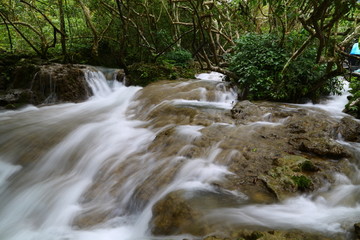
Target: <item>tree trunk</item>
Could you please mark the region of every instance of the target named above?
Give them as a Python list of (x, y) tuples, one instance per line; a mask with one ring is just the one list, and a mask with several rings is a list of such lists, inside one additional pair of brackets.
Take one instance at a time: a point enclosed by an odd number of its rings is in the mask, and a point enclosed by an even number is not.
[(79, 3), (84, 14), (87, 25), (90, 29), (93, 35), (93, 41), (92, 52), (93, 56), (98, 56), (99, 39), (98, 33), (93, 23), (91, 18), (90, 11), (87, 7), (83, 2), (82, 0), (77, 0), (78, 4)]
[(66, 32), (65, 21), (63, 5), (63, 0), (58, 0), (59, 13), (60, 23), (60, 30), (65, 34), (61, 34), (61, 41), (62, 53), (65, 62), (67, 61), (67, 57), (66, 40)]

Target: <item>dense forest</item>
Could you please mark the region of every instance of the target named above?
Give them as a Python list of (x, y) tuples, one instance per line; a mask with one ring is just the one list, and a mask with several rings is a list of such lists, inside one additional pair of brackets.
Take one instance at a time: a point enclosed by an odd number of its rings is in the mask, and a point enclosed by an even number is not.
[(229, 76), (242, 90), (241, 94), (242, 98), (298, 102), (305, 98), (315, 100), (320, 96), (339, 91), (339, 81), (335, 77), (344, 74), (343, 64), (353, 43), (358, 41), (360, 28), (359, 2), (355, 0), (234, 0), (58, 0), (1, 0), (0, 9), (0, 53), (3, 59), (12, 56), (25, 56), (53, 62), (72, 63), (82, 63), (108, 66), (140, 71), (139, 77), (145, 77), (154, 73), (153, 65), (169, 68), (188, 69), (195, 62), (200, 69), (219, 71)]

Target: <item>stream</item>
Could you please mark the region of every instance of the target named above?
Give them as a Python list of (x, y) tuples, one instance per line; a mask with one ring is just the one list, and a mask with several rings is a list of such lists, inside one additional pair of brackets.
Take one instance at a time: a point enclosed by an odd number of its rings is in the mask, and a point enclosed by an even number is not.
[[(225, 142), (210, 138), (213, 130), (220, 135), (234, 127), (234, 121), (226, 117), (236, 102), (236, 93), (222, 82), (222, 75), (217, 73), (199, 74), (195, 80), (185, 81), (168, 81), (155, 84), (148, 90), (137, 87), (127, 87), (116, 81), (106, 80), (102, 72), (87, 72), (87, 80), (95, 95), (84, 103), (66, 103), (39, 107), (27, 106), (19, 110), (0, 112), (0, 240), (107, 240), (200, 239), (187, 234), (170, 234), (166, 237), (156, 236), (151, 230), (154, 205), (171, 192), (185, 192), (194, 204), (201, 205), (207, 219), (216, 224), (233, 224), (252, 228), (288, 230), (293, 229), (318, 233), (352, 240), (352, 231), (354, 223), (360, 222), (360, 176), (359, 171), (360, 143), (344, 142), (340, 135), (337, 142), (352, 151), (355, 157), (349, 164), (351, 170), (347, 174), (335, 173), (333, 183), (325, 183), (319, 190), (294, 196), (280, 202), (259, 203), (251, 200), (241, 189), (219, 190), (226, 177), (233, 174), (226, 164), (238, 153), (235, 146), (224, 147)], [(314, 111), (323, 111), (336, 121), (345, 116), (341, 111), (346, 102), (346, 93), (341, 96), (334, 96), (319, 105), (306, 104), (294, 106)], [(246, 125), (240, 131), (256, 131), (263, 127), (276, 127), (283, 123), (258, 121), (255, 125)], [(199, 142), (208, 131), (208, 142)]]

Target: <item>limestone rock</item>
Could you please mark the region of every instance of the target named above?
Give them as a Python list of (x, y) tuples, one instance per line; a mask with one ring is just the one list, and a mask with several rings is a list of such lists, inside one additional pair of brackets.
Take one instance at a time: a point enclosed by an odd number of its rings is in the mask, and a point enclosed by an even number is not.
[(13, 105), (15, 109), (16, 108), (25, 104), (31, 102), (32, 94), (32, 92), (28, 89), (10, 89), (10, 90), (5, 93), (7, 94), (1, 95), (0, 96), (0, 106), (5, 106), (5, 108), (9, 108), (9, 106)]
[(166, 235), (181, 234), (188, 233), (193, 235), (198, 236), (204, 235), (205, 231), (204, 226), (198, 222), (201, 217), (201, 213), (193, 208), (191, 206), (182, 195), (181, 191), (180, 191), (170, 193), (162, 199), (155, 204), (152, 210), (153, 212), (153, 217), (151, 222), (152, 228), (152, 233), (155, 235)]
[(350, 155), (346, 150), (344, 147), (332, 140), (327, 138), (310, 138), (312, 139), (307, 139), (301, 140), (301, 142), (299, 148), (301, 151), (315, 154), (321, 156), (327, 157), (335, 159), (341, 159), (339, 158), (349, 157)]
[(304, 166), (307, 166), (306, 169), (316, 169), (316, 166), (313, 165), (310, 160), (300, 156), (292, 155), (287, 155), (286, 157), (280, 158), (275, 161), (276, 166), (269, 171), (263, 174), (259, 177), (276, 196), (279, 200), (283, 200), (289, 197), (298, 191), (311, 191), (314, 187), (311, 179), (305, 173)]
[(346, 141), (359, 142), (360, 142), (360, 123), (359, 121), (349, 117), (345, 117), (341, 119), (341, 120), (339, 128), (339, 132)]
[(85, 79), (83, 70), (87, 67), (86, 66), (80, 65), (71, 65), (54, 64), (50, 65), (42, 65), (32, 81), (30, 90), (33, 92), (33, 103), (36, 104), (46, 103), (69, 102), (78, 102), (86, 100), (90, 96), (92, 95), (91, 90), (88, 85)]

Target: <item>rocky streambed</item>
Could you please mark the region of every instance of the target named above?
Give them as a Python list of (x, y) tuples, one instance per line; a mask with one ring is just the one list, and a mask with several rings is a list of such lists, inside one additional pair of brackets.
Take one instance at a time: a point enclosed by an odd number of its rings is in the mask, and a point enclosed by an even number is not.
[[(36, 216), (29, 223), (30, 229), (41, 237), (56, 229), (55, 240), (65, 235), (70, 239), (126, 239), (200, 239), (208, 240), (223, 239), (356, 239), (354, 224), (360, 221), (360, 210), (358, 206), (359, 183), (358, 172), (360, 122), (344, 114), (336, 114), (314, 107), (280, 103), (236, 101), (236, 93), (213, 72), (202, 80), (163, 81), (154, 83), (144, 88), (118, 86), (84, 103), (55, 105), (40, 108), (1, 113), (0, 137), (7, 146), (0, 153), (9, 166), (8, 177), (1, 190), (0, 201), (5, 210), (11, 208), (10, 202), (15, 202), (27, 193), (34, 196), (19, 221), (20, 229), (0, 221), (0, 229), (6, 229), (5, 240), (29, 228), (27, 219)], [(17, 144), (32, 146), (45, 136), (51, 136), (52, 141), (42, 141), (36, 152), (20, 150)], [(32, 137), (23, 138), (8, 132), (9, 128), (30, 132)], [(1, 211), (2, 219), (8, 218), (7, 211)], [(61, 221), (55, 216), (61, 212)], [(42, 121), (29, 121), (35, 117)], [(92, 87), (90, 91), (100, 91)]]

